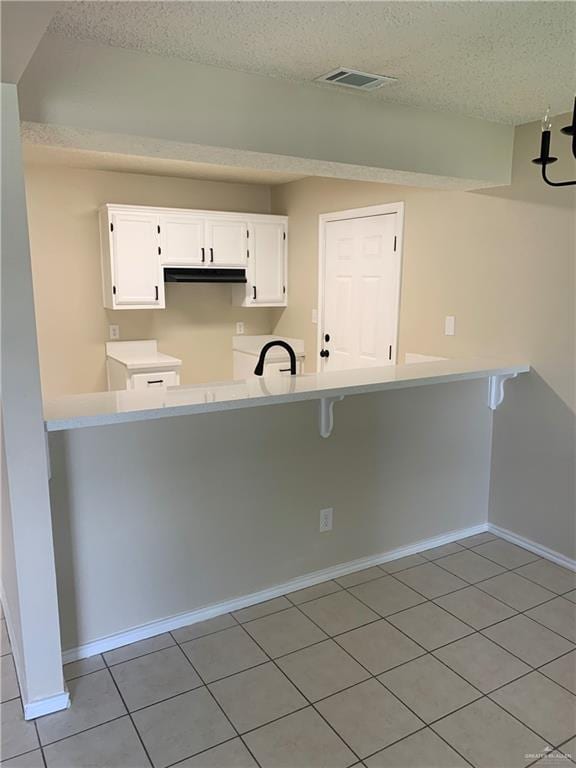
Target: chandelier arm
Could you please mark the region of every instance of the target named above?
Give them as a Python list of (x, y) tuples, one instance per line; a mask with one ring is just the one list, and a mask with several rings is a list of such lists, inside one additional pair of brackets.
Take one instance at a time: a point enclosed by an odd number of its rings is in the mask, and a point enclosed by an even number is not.
[(560, 187), (571, 186), (576, 185), (576, 180), (570, 181), (555, 182), (548, 179), (546, 171), (546, 164), (542, 164), (542, 177), (545, 183), (553, 187)]

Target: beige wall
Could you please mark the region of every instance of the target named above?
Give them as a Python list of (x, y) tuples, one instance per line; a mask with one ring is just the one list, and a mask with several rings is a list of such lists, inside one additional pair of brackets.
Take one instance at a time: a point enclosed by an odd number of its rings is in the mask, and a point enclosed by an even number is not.
[[(311, 364), (316, 360), (316, 327), (312, 322), (312, 309), (318, 305), (318, 215), (322, 213), (398, 201), (405, 201), (405, 222), (400, 325), (400, 355), (407, 351), (452, 357), (466, 355), (515, 353), (532, 360), (538, 371), (566, 402), (573, 402), (573, 278), (574, 232), (570, 216), (573, 211), (574, 192), (544, 189), (529, 158), (537, 154), (538, 133), (536, 124), (518, 129), (514, 186), (487, 193), (447, 192), (369, 183), (322, 179), (306, 179), (271, 188), (273, 212), (290, 216), (289, 265), (290, 305), (284, 312), (275, 331), (304, 339)], [(444, 316), (456, 315), (456, 336), (444, 336)], [(527, 176), (540, 195), (540, 199), (523, 199), (529, 192)], [(554, 169), (555, 174), (575, 173), (567, 167)], [(557, 124), (561, 126), (570, 121), (568, 116)]]
[(161, 350), (183, 359), (182, 383), (232, 378), (231, 338), (236, 320), (243, 320), (247, 333), (270, 333), (276, 319), (277, 310), (232, 308), (230, 286), (167, 285), (167, 310), (108, 311), (104, 309), (101, 291), (100, 253), (97, 208), (105, 202), (269, 213), (269, 188), (264, 185), (248, 185), (30, 164), (25, 168), (42, 387), (44, 398), (106, 389), (104, 344), (108, 337), (108, 324), (119, 324), (122, 340), (157, 338)]
[[(530, 159), (538, 153), (540, 127), (536, 123), (518, 127), (516, 133), (512, 186), (484, 192), (448, 192), (311, 178), (272, 188), (272, 212), (290, 215), (289, 270), (290, 304), (279, 321), (276, 332), (305, 338), (310, 363), (316, 359), (316, 326), (311, 323), (311, 311), (317, 304), (318, 214), (398, 200), (405, 201), (405, 231), (400, 322), (400, 355), (407, 351), (454, 357), (481, 354), (515, 354), (530, 361), (535, 371), (528, 377), (509, 385), (506, 401), (495, 417), (491, 514), (495, 523), (571, 556), (576, 556), (574, 489), (574, 257), (575, 190), (546, 188)], [(556, 119), (553, 150), (561, 159), (550, 171), (554, 179), (576, 178), (576, 167), (569, 155), (569, 140), (559, 134), (559, 128), (570, 122), (569, 114)], [(444, 336), (444, 316), (456, 315), (456, 336)]]

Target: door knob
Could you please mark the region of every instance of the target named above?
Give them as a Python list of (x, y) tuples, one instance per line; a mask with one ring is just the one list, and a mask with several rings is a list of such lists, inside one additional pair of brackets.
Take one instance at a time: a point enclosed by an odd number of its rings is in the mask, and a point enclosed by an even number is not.
[(328, 358), (330, 354), (328, 350), (324, 350), (324, 349), (320, 351), (320, 356), (323, 358)]

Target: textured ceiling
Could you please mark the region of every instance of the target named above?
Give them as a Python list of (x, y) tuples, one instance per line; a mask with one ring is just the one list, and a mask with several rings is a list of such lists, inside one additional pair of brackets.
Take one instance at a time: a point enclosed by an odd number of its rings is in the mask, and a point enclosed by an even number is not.
[(236, 70), (305, 81), (341, 65), (400, 78), (398, 82), (364, 96), (368, 98), (463, 114), (504, 123), (522, 123), (539, 118), (548, 103), (555, 114), (570, 110), (576, 87), (576, 2), (503, 1), (418, 2), (309, 1), (203, 2), (97, 2), (78, 0), (63, 3), (48, 31), (73, 37)]

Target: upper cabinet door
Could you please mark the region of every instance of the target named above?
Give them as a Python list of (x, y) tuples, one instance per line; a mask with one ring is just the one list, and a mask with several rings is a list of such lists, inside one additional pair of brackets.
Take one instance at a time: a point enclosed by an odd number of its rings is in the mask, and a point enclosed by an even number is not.
[(159, 260), (158, 227), (158, 217), (153, 214), (137, 212), (118, 212), (111, 215), (111, 244), (113, 271), (113, 302), (115, 308), (138, 308), (143, 307), (158, 308), (164, 306), (164, 282)]
[(197, 266), (207, 262), (207, 252), (205, 246), (205, 219), (199, 216), (175, 214), (173, 215), (160, 215), (160, 222), (161, 263), (165, 265), (180, 266)]
[(252, 287), (251, 303), (266, 305), (286, 305), (286, 258), (285, 227), (284, 223), (266, 222), (254, 222), (250, 228), (250, 248), (251, 270), (250, 275)]
[(206, 263), (209, 266), (213, 265), (219, 267), (242, 267), (246, 266), (247, 244), (247, 226), (246, 222), (222, 218), (208, 219), (206, 223), (206, 244), (207, 248)]

